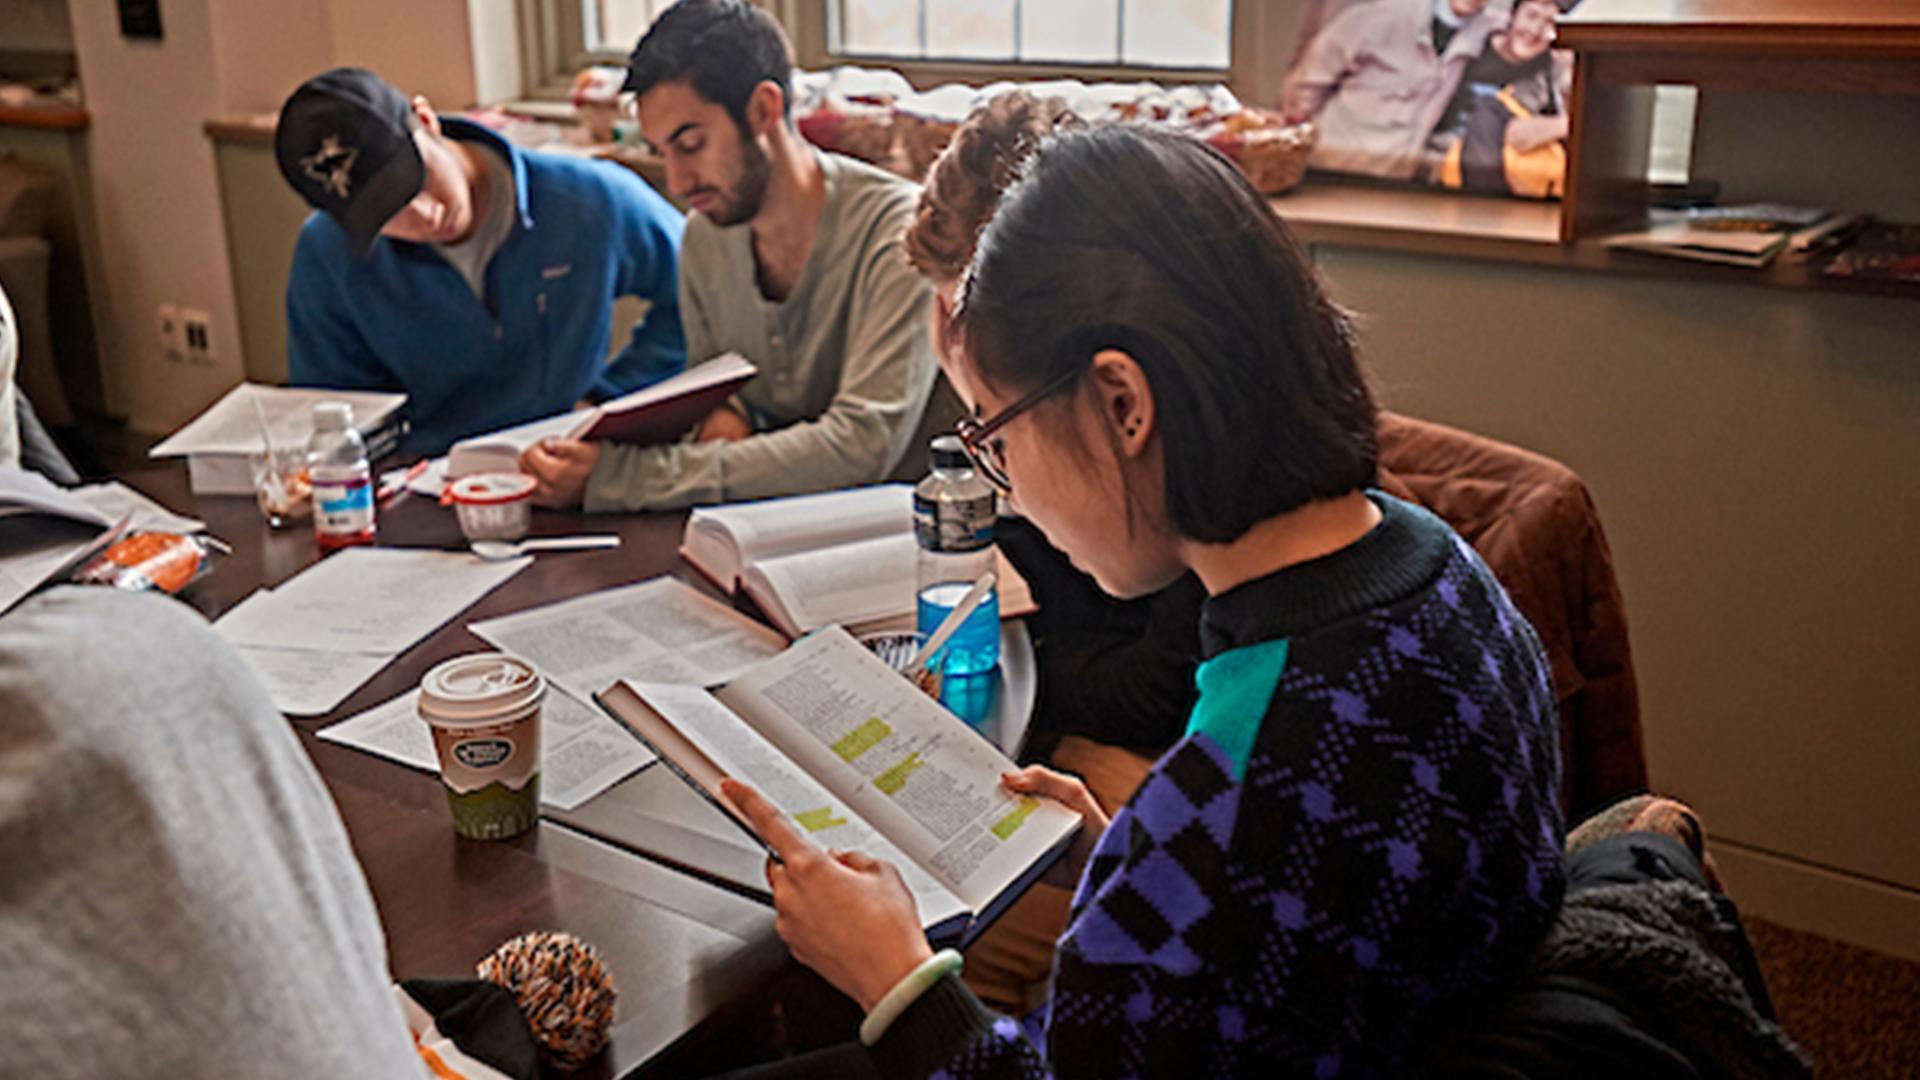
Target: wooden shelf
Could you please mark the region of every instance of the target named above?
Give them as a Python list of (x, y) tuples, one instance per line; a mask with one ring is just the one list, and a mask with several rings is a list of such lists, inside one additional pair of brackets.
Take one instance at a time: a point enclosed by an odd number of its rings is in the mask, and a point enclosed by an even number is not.
[(1311, 176), (1297, 188), (1270, 200), (1274, 209), (1303, 242), (1523, 261), (1559, 261), (1560, 209), (1559, 203), (1478, 196), (1425, 188)]
[(85, 109), (72, 106), (0, 106), (0, 126), (32, 127), (59, 130), (86, 130), (90, 125), (90, 117)]
[(1557, 45), (1584, 53), (1617, 52), (1722, 52), (1748, 58), (1767, 54), (1800, 56), (1836, 55), (1914, 58), (1920, 55), (1920, 6), (1905, 0), (1587, 0), (1560, 21)]
[(203, 130), (209, 137), (217, 141), (261, 145), (272, 145), (279, 115), (268, 111), (267, 113), (235, 114), (218, 117), (204, 122)]

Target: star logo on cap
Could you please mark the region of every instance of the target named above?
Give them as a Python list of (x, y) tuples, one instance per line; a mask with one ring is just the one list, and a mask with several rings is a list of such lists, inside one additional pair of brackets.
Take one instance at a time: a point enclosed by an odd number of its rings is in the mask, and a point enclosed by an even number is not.
[(338, 135), (328, 135), (315, 152), (300, 161), (305, 175), (321, 184), (342, 200), (350, 198), (350, 172), (359, 154), (359, 149), (341, 145)]

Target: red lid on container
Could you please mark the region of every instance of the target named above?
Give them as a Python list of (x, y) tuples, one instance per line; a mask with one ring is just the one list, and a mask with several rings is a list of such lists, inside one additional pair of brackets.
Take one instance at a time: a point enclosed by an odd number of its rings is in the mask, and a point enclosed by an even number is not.
[(465, 477), (450, 484), (445, 493), (444, 502), (472, 505), (491, 505), (512, 503), (530, 498), (536, 488), (536, 480), (531, 476), (520, 473), (484, 473)]

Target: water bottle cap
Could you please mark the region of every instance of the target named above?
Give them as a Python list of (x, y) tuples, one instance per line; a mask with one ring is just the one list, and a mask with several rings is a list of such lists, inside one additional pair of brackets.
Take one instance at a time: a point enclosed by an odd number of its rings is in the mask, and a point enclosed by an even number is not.
[(931, 459), (934, 467), (945, 469), (971, 469), (971, 462), (959, 437), (949, 434), (935, 437), (931, 443)]
[(353, 412), (351, 403), (335, 401), (317, 402), (313, 407), (313, 426), (316, 431), (343, 431), (352, 426)]

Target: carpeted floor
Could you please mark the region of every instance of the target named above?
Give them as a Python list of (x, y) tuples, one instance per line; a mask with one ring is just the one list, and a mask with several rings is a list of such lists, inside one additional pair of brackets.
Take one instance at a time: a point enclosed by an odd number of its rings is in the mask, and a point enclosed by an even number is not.
[(1749, 917), (1744, 920), (1784, 1028), (1811, 1055), (1818, 1078), (1920, 1078), (1920, 964)]

